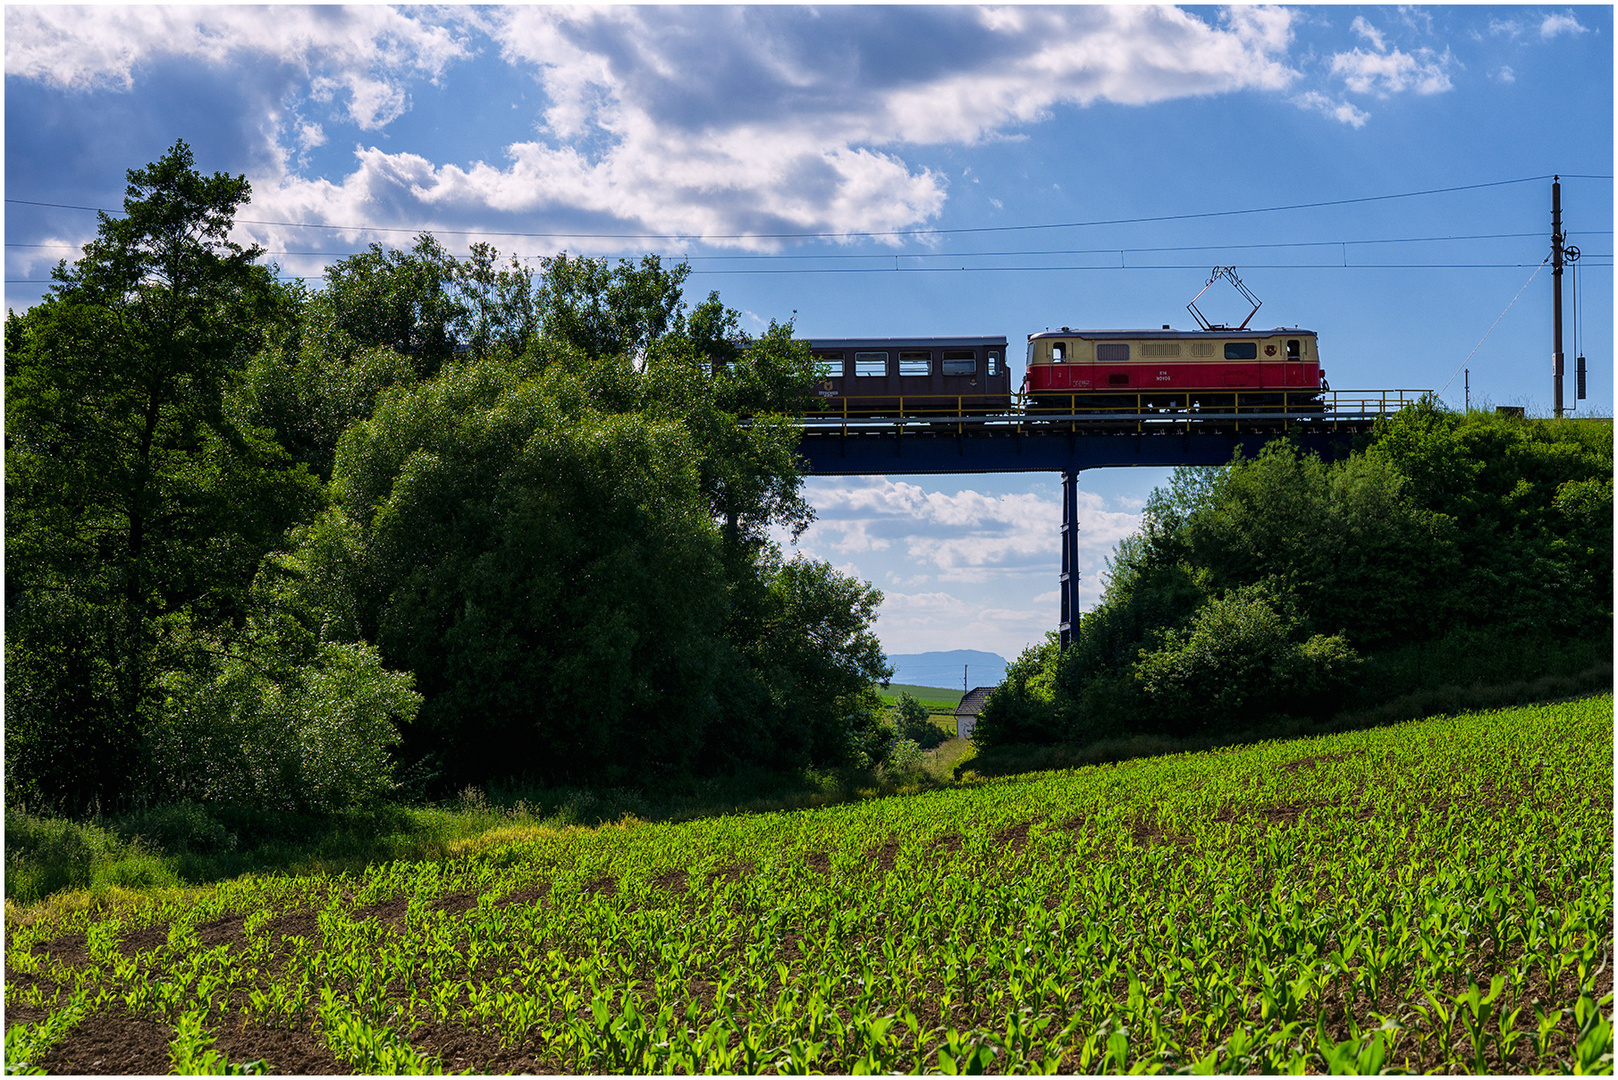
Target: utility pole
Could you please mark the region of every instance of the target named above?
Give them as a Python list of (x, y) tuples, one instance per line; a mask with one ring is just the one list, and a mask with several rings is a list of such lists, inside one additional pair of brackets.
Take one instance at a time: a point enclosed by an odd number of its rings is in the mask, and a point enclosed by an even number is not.
[(1466, 411), (1470, 412), (1470, 398), (1469, 375), (1469, 367), (1465, 372), (1465, 405)]
[(1562, 282), (1565, 234), (1562, 229), (1559, 175), (1553, 176), (1552, 199), (1553, 327), (1553, 354), (1554, 416), (1559, 419), (1563, 417), (1563, 388), (1564, 366), (1562, 320)]

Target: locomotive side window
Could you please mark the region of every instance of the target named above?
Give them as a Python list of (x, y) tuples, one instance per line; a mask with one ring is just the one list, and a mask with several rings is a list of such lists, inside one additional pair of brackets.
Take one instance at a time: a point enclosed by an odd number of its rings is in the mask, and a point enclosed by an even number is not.
[(987, 375), (993, 376), (998, 375), (1000, 355), (998, 350), (990, 350), (987, 355)]
[(1129, 360), (1130, 346), (1126, 343), (1106, 343), (1096, 345), (1096, 362), (1120, 362)]
[(1258, 347), (1256, 342), (1227, 342), (1224, 347), (1224, 358), (1228, 360), (1253, 360), (1257, 358), (1257, 351)]
[(956, 375), (976, 375), (976, 355), (974, 350), (968, 349), (945, 349), (943, 353), (943, 374), (947, 376)]
[(855, 373), (857, 377), (883, 377), (887, 375), (887, 368), (889, 353), (885, 351), (860, 351), (855, 353)]
[(926, 350), (902, 350), (899, 354), (899, 375), (904, 376), (927, 376), (931, 374), (931, 352)]
[(1052, 363), (1063, 363), (1067, 358), (1067, 352), (1066, 343), (1058, 341), (1053, 343), (1052, 348)]
[(817, 352), (813, 354), (815, 366), (815, 377), (821, 379), (843, 376), (844, 354), (840, 351), (834, 352)]
[(1293, 362), (1299, 361), (1301, 358), (1300, 340), (1296, 339), (1288, 339), (1286, 343), (1286, 352), (1287, 360)]

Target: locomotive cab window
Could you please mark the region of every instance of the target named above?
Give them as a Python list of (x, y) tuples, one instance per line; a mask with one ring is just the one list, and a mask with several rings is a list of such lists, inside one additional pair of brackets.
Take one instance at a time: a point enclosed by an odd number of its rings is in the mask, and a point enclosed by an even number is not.
[(1130, 347), (1128, 343), (1105, 343), (1096, 345), (1096, 362), (1121, 362), (1128, 361), (1130, 357)]
[(1253, 360), (1257, 358), (1258, 352), (1257, 342), (1227, 342), (1224, 347), (1224, 358), (1228, 360)]
[(1053, 363), (1063, 363), (1067, 358), (1067, 350), (1066, 343), (1058, 341), (1052, 344), (1052, 351), (1051, 358)]
[(843, 376), (844, 355), (840, 352), (818, 352), (814, 354), (815, 376), (820, 379), (838, 377)]
[(904, 376), (927, 376), (931, 374), (931, 352), (926, 350), (902, 350), (899, 354), (899, 375)]
[(942, 371), (945, 376), (976, 375), (976, 351), (968, 349), (947, 349), (943, 351)]
[(887, 368), (889, 353), (885, 351), (855, 352), (855, 373), (857, 377), (883, 377), (887, 375)]
[(1286, 343), (1286, 351), (1287, 361), (1296, 362), (1301, 359), (1301, 352), (1300, 341), (1297, 339), (1288, 339)]

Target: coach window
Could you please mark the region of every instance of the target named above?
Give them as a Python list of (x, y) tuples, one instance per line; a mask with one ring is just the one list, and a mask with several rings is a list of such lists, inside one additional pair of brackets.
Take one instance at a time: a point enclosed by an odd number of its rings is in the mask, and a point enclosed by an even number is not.
[(845, 355), (841, 352), (818, 352), (814, 354), (815, 378), (822, 379), (844, 376), (843, 364)]
[(947, 349), (943, 351), (942, 372), (946, 376), (976, 375), (976, 354), (974, 350), (968, 349)]
[(998, 374), (1000, 357), (998, 350), (990, 350), (987, 355), (987, 375), (994, 376)]
[(1296, 339), (1288, 339), (1286, 343), (1286, 350), (1287, 360), (1291, 362), (1298, 362), (1301, 358), (1301, 354), (1300, 341)]
[(929, 376), (931, 372), (931, 352), (926, 350), (902, 350), (899, 354), (899, 375), (904, 376)]
[(855, 353), (855, 374), (859, 377), (882, 377), (888, 374), (887, 366), (889, 358), (889, 353), (885, 351), (863, 351)]
[(1128, 361), (1130, 356), (1130, 346), (1126, 343), (1106, 343), (1096, 345), (1096, 362), (1121, 362)]
[(1224, 358), (1228, 360), (1253, 360), (1257, 358), (1257, 342), (1227, 342), (1224, 347)]

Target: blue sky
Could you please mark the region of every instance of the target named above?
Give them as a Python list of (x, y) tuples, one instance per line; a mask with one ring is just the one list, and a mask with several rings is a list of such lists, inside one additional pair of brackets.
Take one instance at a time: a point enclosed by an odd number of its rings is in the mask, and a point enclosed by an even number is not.
[[(1254, 323), (1314, 328), (1334, 389), (1433, 389), (1458, 406), (1468, 368), (1474, 401), (1550, 411), (1551, 291), (1548, 244), (1551, 173), (1563, 174), (1564, 224), (1581, 251), (1581, 346), (1590, 363), (1588, 410), (1612, 415), (1613, 28), (1611, 7), (664, 7), (654, 8), (7, 6), (6, 11), (6, 301), (16, 309), (38, 300), (48, 268), (94, 234), (94, 214), (28, 202), (117, 208), (125, 170), (155, 159), (179, 136), (193, 144), (201, 168), (247, 174), (255, 193), (239, 227), (290, 272), (316, 276), (331, 258), (430, 229), (456, 250), (479, 238), (524, 258), (558, 252), (689, 257), (694, 294), (715, 289), (756, 328), (792, 316), (805, 336), (1004, 334), (1014, 342), (1049, 326), (1191, 326), (1185, 307), (1215, 265), (1235, 265), (1264, 304)], [(1058, 477), (1031, 475), (809, 481), (819, 518), (798, 546), (878, 585), (887, 597), (876, 629), (891, 653), (978, 647), (1011, 656), (1056, 624)], [(1091, 470), (1080, 479), (1085, 604), (1098, 596), (1106, 555), (1132, 528), (1161, 470)], [(1213, 316), (1244, 315), (1229, 292), (1211, 294)]]

